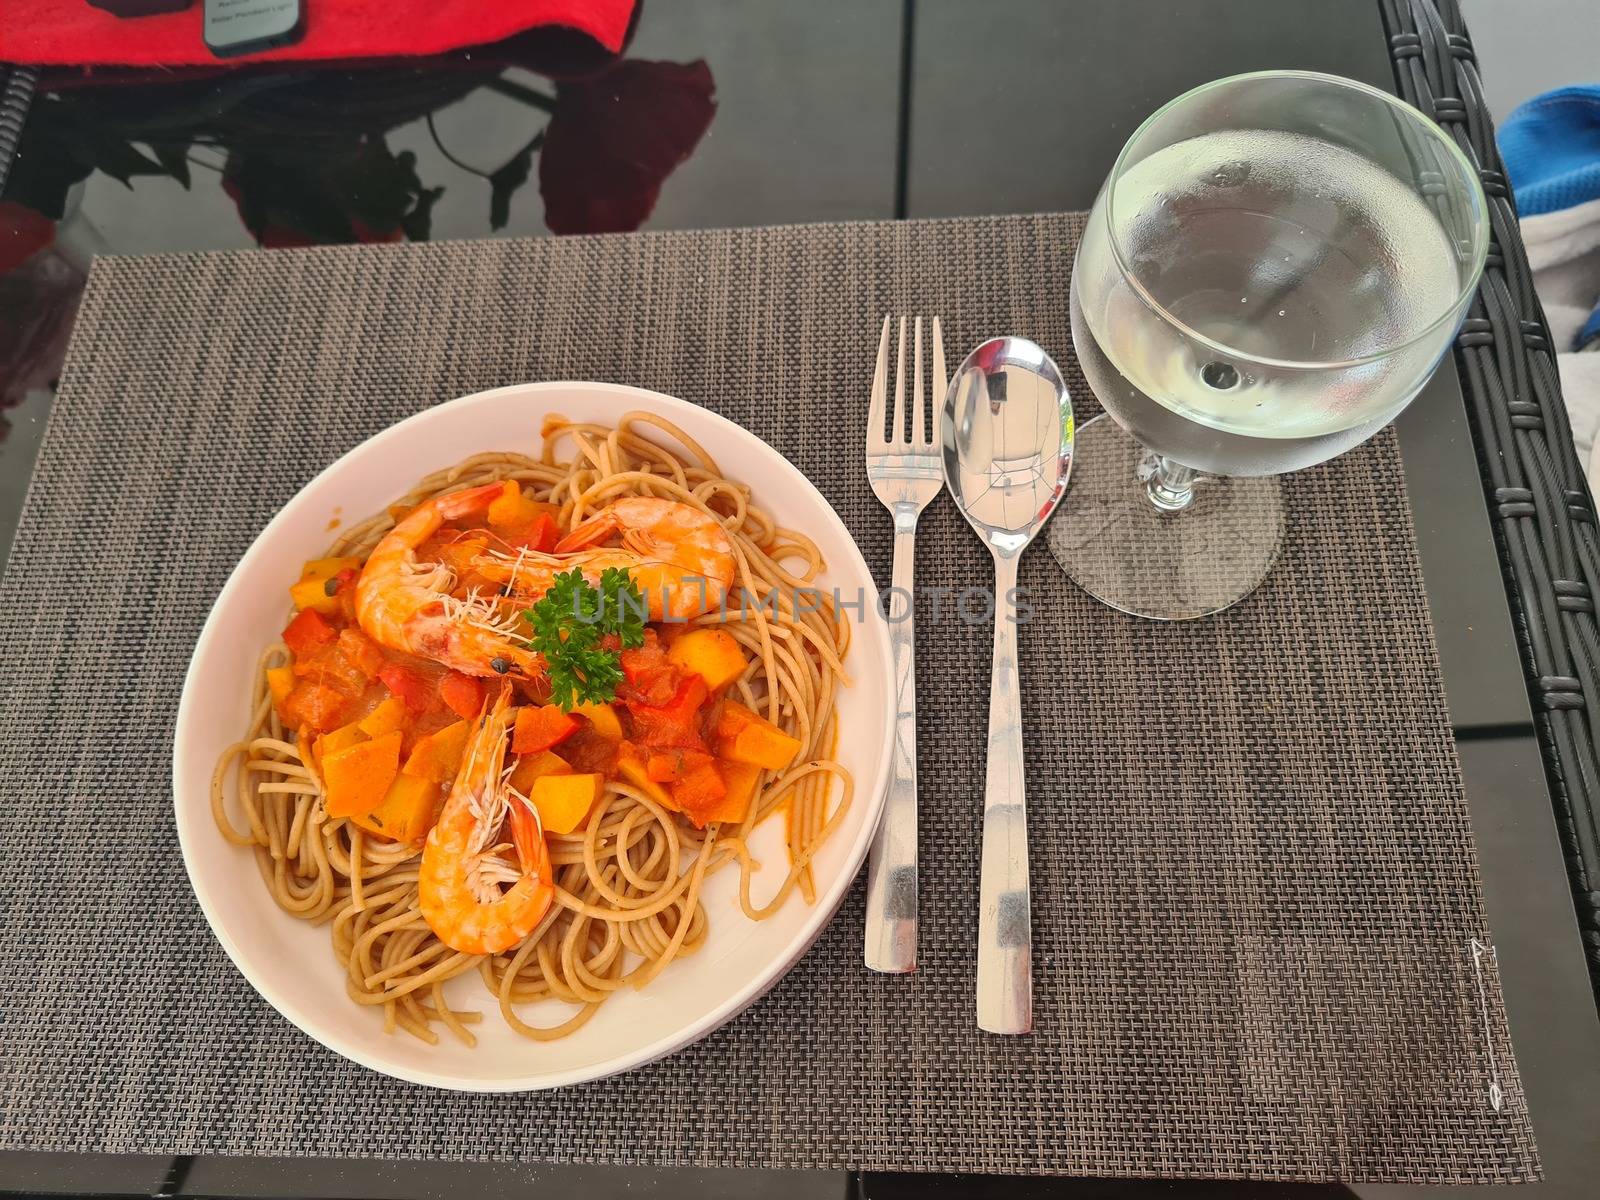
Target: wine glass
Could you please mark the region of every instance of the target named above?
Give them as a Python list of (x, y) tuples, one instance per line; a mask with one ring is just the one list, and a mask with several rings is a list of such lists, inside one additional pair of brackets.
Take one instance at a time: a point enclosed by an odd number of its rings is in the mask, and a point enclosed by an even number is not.
[(1284, 513), (1277, 474), (1323, 462), (1362, 442), (1396, 417), (1430, 377), (1460, 326), (1484, 266), (1489, 236), (1486, 204), (1475, 170), (1447, 134), (1412, 107), (1370, 85), (1323, 74), (1280, 70), (1223, 78), (1183, 94), (1149, 117), (1127, 142), (1089, 215), (1071, 278), (1071, 326), (1079, 363), (1107, 414), (1078, 428), (1077, 467), (1070, 492), (1050, 528), (1049, 545), (1062, 568), (1087, 591), (1118, 610), (1154, 619), (1193, 619), (1225, 608), (1254, 591), (1272, 567), (1284, 538)]

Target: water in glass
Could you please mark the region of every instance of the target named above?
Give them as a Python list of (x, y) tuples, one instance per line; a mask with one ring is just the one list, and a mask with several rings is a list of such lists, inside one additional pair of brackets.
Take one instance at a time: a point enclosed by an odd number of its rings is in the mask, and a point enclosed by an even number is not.
[(1107, 183), (1095, 205), (1072, 279), (1071, 314), (1075, 346), (1092, 389), (1115, 419), (1149, 449), (1207, 473), (1259, 476), (1296, 470), (1338, 455), (1388, 423), (1420, 389), (1448, 344), (1448, 334), (1412, 341), (1450, 312), (1461, 291), (1462, 251), (1447, 235), (1437, 212), (1415, 187), (1362, 155), (1310, 134), (1271, 129), (1226, 129), (1191, 137), (1156, 150)]

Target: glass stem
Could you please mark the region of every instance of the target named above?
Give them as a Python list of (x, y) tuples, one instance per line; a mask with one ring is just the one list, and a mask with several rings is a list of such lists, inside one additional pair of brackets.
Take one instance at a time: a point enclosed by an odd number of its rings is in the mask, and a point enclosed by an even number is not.
[(1152, 453), (1148, 456), (1146, 464), (1149, 473), (1144, 472), (1146, 492), (1152, 504), (1166, 512), (1178, 512), (1187, 507), (1194, 499), (1194, 482), (1199, 474), (1195, 469), (1176, 462), (1164, 456)]

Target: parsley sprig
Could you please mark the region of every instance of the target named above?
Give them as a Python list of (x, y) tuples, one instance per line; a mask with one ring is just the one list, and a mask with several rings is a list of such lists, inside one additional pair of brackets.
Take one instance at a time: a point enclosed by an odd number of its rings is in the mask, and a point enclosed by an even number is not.
[(577, 569), (556, 576), (549, 591), (523, 615), (532, 628), (529, 647), (544, 657), (549, 673), (552, 701), (566, 711), (581, 703), (611, 702), (623, 677), (619, 653), (600, 644), (607, 635), (617, 635), (623, 649), (639, 647), (644, 641), (646, 603), (626, 570), (608, 567), (601, 573), (599, 589), (591, 585)]

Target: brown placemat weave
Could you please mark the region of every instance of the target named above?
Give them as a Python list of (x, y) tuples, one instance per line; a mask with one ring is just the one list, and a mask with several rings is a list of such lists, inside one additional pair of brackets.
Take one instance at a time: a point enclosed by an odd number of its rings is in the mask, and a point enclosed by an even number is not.
[[(230, 967), (192, 900), (170, 822), (170, 734), (189, 649), (229, 569), (272, 513), (329, 460), (402, 416), (468, 391), (546, 377), (613, 380), (670, 391), (724, 413), (782, 449), (829, 497), (886, 583), (892, 532), (859, 461), (869, 373), (883, 312), (942, 313), (952, 352), (1001, 330), (1034, 336), (1070, 370), (1082, 418), (1093, 408), (1071, 358), (1066, 283), (1079, 215), (102, 260), (96, 263), (0, 601), (0, 806), (7, 846), (0, 858), (0, 1146), (83, 1150), (546, 1159), (621, 1163), (1436, 1181), (1524, 1181), (1538, 1165), (1489, 956), (1480, 999), (1471, 946), (1488, 933), (1395, 445), (1387, 434), (1332, 464), (1289, 477), (1290, 533), (1285, 557), (1259, 593), (1223, 617), (1175, 627), (1123, 618), (1079, 594), (1041, 546), (1021, 564), (1036, 616), (1022, 631), (1035, 906), (1037, 1034), (1012, 1040), (980, 1036), (971, 1009), (989, 630), (949, 621), (918, 627), (923, 817), (922, 971), (889, 979), (862, 969), (860, 885), (819, 945), (763, 1003), (694, 1049), (624, 1078), (553, 1094), (470, 1098), (400, 1084), (337, 1059), (279, 1019)], [(989, 560), (946, 500), (923, 516), (918, 560), (922, 583), (988, 589)]]

